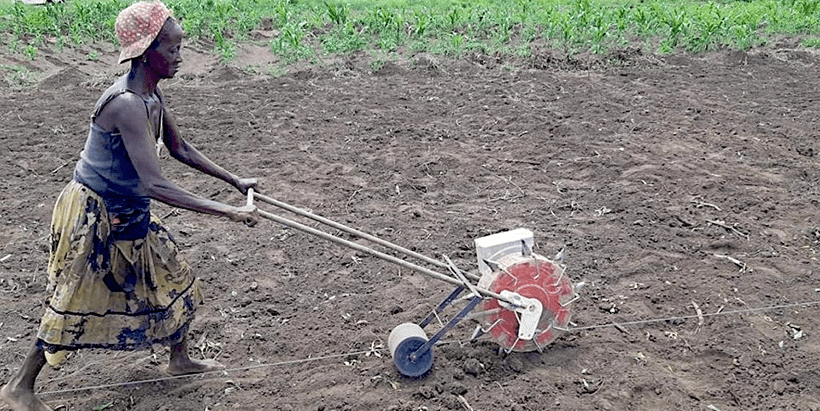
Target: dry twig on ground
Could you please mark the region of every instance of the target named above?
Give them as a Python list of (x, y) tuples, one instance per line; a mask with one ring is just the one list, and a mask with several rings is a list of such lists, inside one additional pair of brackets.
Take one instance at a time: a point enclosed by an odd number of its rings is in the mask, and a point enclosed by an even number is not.
[(740, 267), (739, 272), (745, 272), (747, 267), (746, 264), (741, 261), (730, 256), (724, 255), (714, 254), (714, 257), (726, 259)]
[(749, 239), (749, 235), (742, 232), (733, 226), (727, 225), (724, 221), (716, 220), (707, 220), (707, 223), (719, 226), (724, 228), (735, 233), (736, 234), (747, 239), (748, 240)]
[(700, 308), (696, 302), (692, 300), (692, 304), (696, 311), (698, 318), (698, 325), (695, 331), (695, 333), (699, 332), (700, 328), (702, 327), (704, 323), (704, 319), (703, 314)]

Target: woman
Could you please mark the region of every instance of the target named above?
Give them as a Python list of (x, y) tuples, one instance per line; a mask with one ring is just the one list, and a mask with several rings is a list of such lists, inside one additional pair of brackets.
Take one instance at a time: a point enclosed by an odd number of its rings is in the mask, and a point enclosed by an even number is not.
[(82, 348), (100, 348), (126, 350), (146, 348), (157, 342), (171, 346), (167, 372), (174, 375), (211, 371), (222, 367), (217, 362), (191, 360), (187, 352), (186, 332), (201, 298), (197, 280), (179, 254), (176, 244), (157, 218), (149, 212), (150, 199), (154, 199), (173, 206), (229, 218), (253, 226), (258, 220), (258, 213), (253, 205), (239, 208), (208, 200), (179, 188), (162, 175), (156, 147), (162, 142), (174, 158), (193, 168), (226, 181), (244, 193), (256, 186), (256, 179), (240, 178), (213, 163), (182, 138), (176, 124), (165, 108), (162, 94), (156, 85), (162, 79), (174, 77), (181, 62), (180, 50), (183, 31), (162, 2), (139, 2), (123, 10), (118, 16), (115, 28), (121, 46), (120, 63), (130, 60), (131, 70), (118, 80), (100, 97), (93, 112), (88, 139), (74, 172), (74, 179), (65, 188), (58, 199), (53, 213), (49, 267), (49, 292), (53, 292), (34, 343), (21, 368), (0, 391), (0, 396), (14, 411), (49, 410), (34, 394), (34, 381), (45, 363), (58, 363), (65, 352)]

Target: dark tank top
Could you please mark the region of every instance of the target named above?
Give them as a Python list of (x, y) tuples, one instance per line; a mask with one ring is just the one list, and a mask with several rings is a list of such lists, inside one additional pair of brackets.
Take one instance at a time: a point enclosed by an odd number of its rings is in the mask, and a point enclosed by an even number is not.
[[(147, 236), (150, 220), (150, 199), (147, 195), (129, 156), (119, 130), (105, 131), (95, 123), (95, 119), (107, 103), (123, 93), (136, 93), (126, 88), (123, 81), (119, 80), (98, 99), (91, 120), (89, 134), (73, 174), (74, 180), (88, 187), (103, 198), (111, 225), (111, 232), (114, 240), (133, 240)], [(160, 138), (163, 119), (160, 113), (160, 127), (154, 133), (156, 138)], [(162, 103), (161, 95), (158, 90), (153, 94)], [(146, 115), (150, 118), (147, 101), (143, 100), (145, 104)]]

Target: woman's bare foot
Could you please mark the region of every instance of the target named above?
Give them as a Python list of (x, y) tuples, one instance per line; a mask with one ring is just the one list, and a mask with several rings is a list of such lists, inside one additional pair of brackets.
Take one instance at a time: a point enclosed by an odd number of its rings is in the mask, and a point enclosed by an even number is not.
[(34, 395), (34, 386), (36, 378), (40, 371), (46, 363), (43, 347), (38, 342), (34, 342), (21, 367), (9, 381), (0, 390), (0, 400), (8, 404), (13, 411), (50, 411), (52, 410)]
[(11, 387), (11, 383), (4, 385), (0, 391), (0, 399), (10, 406), (11, 410), (16, 411), (53, 411), (49, 407), (44, 404), (41, 400), (34, 395), (33, 391), (22, 389), (15, 389)]
[(178, 359), (170, 361), (165, 370), (168, 374), (176, 376), (179, 375), (193, 374), (206, 372), (217, 371), (225, 368), (226, 367), (214, 360), (204, 360), (200, 361), (187, 358)]

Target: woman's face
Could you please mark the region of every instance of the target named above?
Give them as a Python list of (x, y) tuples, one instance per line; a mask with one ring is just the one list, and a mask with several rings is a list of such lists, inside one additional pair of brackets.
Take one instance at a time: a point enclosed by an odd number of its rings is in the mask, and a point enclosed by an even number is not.
[(181, 54), (181, 44), (183, 36), (183, 31), (177, 22), (173, 19), (169, 18), (165, 23), (157, 36), (155, 43), (156, 47), (150, 47), (146, 52), (148, 67), (156, 73), (159, 78), (173, 78), (177, 72), (182, 61)]

